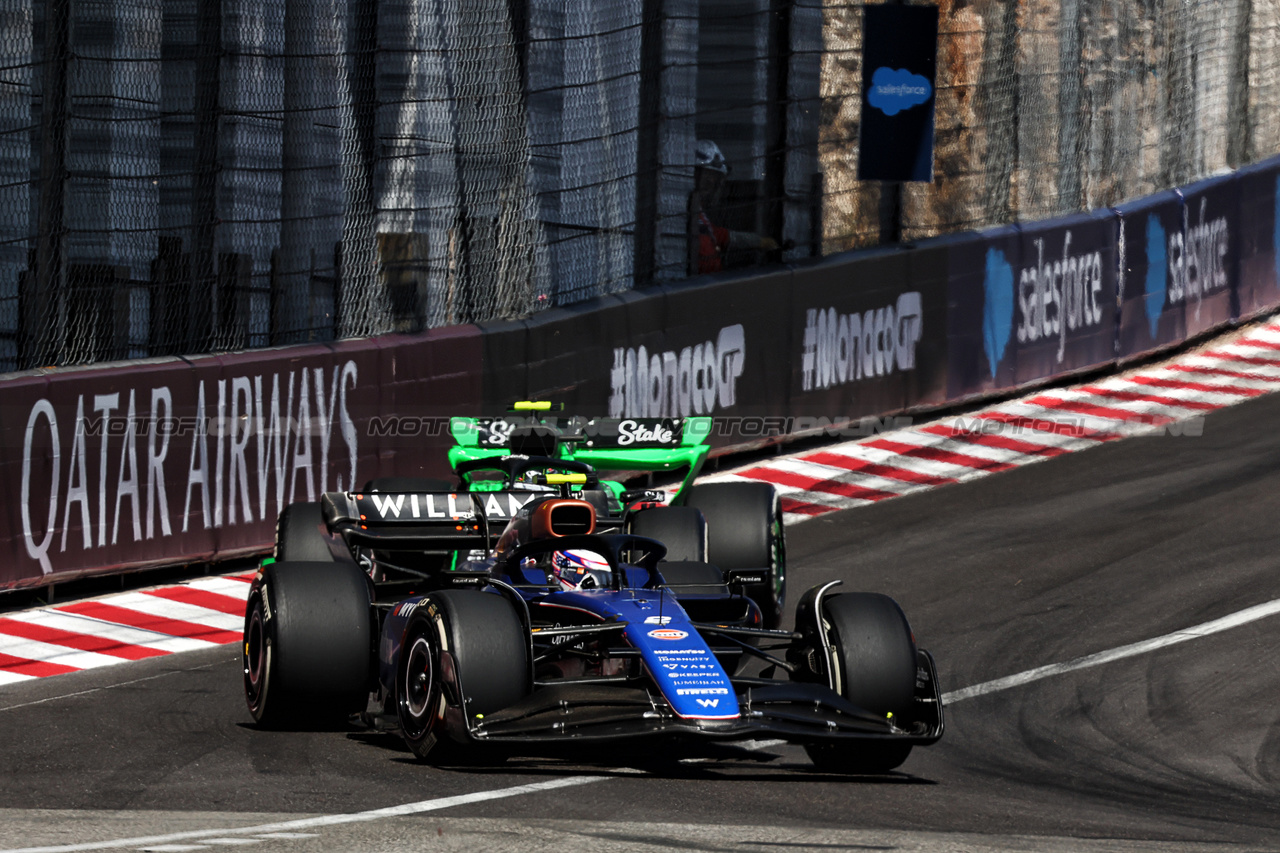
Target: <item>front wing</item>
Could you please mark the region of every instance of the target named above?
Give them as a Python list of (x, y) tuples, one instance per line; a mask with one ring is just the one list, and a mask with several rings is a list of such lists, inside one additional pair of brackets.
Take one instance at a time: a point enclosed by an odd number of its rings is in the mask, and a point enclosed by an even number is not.
[(738, 689), (739, 717), (725, 720), (685, 719), (675, 715), (653, 689), (599, 684), (568, 684), (542, 688), (514, 705), (478, 720), (465, 721), (461, 712), (448, 713), (450, 730), (476, 743), (549, 745), (645, 738), (695, 738), (727, 741), (751, 739), (765, 736), (803, 744), (817, 744), (853, 740), (893, 740), (928, 746), (941, 738), (944, 728), (944, 717), (933, 658), (927, 651), (919, 650), (914, 720), (906, 729), (850, 703), (825, 685), (782, 681), (755, 681)]

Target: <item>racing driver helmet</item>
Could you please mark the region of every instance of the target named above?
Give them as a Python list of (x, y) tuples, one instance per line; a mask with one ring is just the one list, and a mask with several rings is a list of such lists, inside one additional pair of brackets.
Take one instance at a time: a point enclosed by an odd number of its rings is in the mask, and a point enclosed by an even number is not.
[(552, 556), (552, 569), (563, 590), (575, 590), (608, 588), (612, 572), (606, 559), (598, 553), (585, 550), (555, 551)]

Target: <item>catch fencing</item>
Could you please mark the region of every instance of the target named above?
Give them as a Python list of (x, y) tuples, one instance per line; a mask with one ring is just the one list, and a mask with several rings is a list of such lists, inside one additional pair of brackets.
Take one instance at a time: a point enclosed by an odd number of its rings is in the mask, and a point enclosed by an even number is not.
[(857, 180), (862, 3), (768, 0), (146, 0), (0, 0), (0, 371), (336, 340), (525, 316), (589, 298), (684, 279), (696, 273), (697, 220), (690, 214), (696, 140), (715, 139), (731, 166), (722, 197), (707, 210), (717, 225), (772, 238), (785, 249), (736, 251), (723, 258), (725, 268), (777, 264), (873, 245), (1105, 207), (1267, 157), (1280, 149), (1280, 0), (941, 0), (934, 182), (883, 186)]

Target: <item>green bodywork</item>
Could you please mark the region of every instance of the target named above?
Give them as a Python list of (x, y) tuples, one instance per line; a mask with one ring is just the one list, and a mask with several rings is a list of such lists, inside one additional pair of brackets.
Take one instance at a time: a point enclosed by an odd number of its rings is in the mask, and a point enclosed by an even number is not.
[[(708, 417), (685, 418), (680, 445), (672, 448), (615, 448), (596, 449), (581, 447), (570, 441), (558, 444), (556, 458), (589, 464), (598, 472), (620, 471), (669, 472), (685, 471), (678, 492), (671, 501), (671, 505), (682, 505), (687, 497), (689, 487), (700, 472), (708, 456), (710, 448), (706, 443), (712, 429), (712, 419)], [(497, 460), (511, 453), (507, 447), (486, 448), (479, 445), (479, 430), (476, 418), (456, 417), (451, 419), (450, 430), (456, 443), (448, 452), (449, 465), (454, 471), (461, 462), (489, 458)], [(618, 500), (625, 488), (621, 482), (601, 479), (601, 486), (609, 490)], [(473, 489), (502, 488), (499, 483), (472, 482)]]

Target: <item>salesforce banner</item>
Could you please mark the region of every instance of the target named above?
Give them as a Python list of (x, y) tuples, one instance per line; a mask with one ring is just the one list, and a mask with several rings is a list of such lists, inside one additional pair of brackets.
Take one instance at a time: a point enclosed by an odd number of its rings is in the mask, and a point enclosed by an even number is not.
[(1116, 216), (1109, 211), (1098, 211), (1040, 223), (999, 228), (947, 241), (949, 280), (949, 398), (959, 399), (1104, 364), (1114, 359), (1117, 240)]
[(1237, 176), (1233, 174), (1199, 182), (1179, 189), (1183, 199), (1183, 220), (1181, 229), (1166, 234), (1168, 275), (1165, 301), (1168, 306), (1181, 306), (1188, 338), (1230, 322), (1238, 316), (1235, 306), (1239, 202), (1239, 182)]
[(1178, 343), (1186, 337), (1186, 325), (1182, 302), (1169, 300), (1170, 263), (1170, 240), (1175, 236), (1181, 239), (1184, 216), (1182, 197), (1175, 189), (1116, 207), (1115, 211), (1120, 219), (1120, 310), (1117, 353), (1120, 358), (1146, 353), (1161, 347)]
[(1280, 227), (1280, 156), (1239, 171), (1239, 233), (1236, 293), (1238, 313), (1242, 317), (1248, 317), (1274, 308), (1280, 301)]

